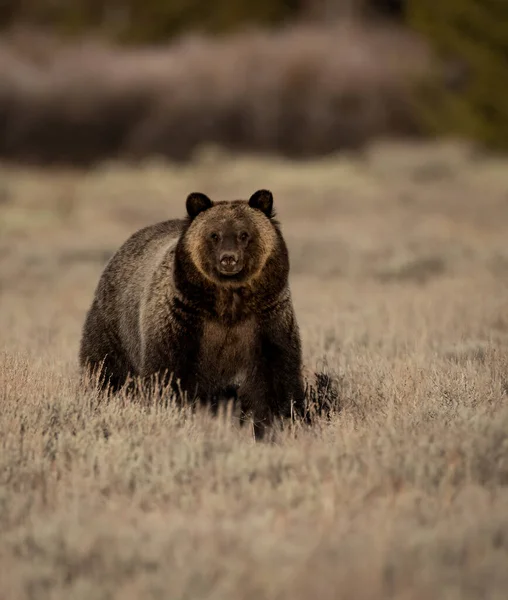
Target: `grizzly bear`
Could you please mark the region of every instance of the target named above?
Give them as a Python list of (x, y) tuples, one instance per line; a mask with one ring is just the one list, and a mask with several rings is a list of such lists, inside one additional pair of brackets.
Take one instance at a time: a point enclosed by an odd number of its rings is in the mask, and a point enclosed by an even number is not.
[(79, 356), (82, 369), (101, 374), (102, 386), (118, 390), (130, 376), (169, 382), (188, 397), (214, 405), (221, 398), (235, 398), (243, 414), (249, 413), (253, 415), (255, 436), (262, 437), (266, 426), (276, 417), (289, 417), (292, 412), (303, 416), (304, 400), (301, 343), (288, 283), (289, 265), (288, 250), (274, 213), (272, 192), (258, 189), (248, 200), (213, 201), (204, 193), (191, 193), (186, 200), (186, 218), (166, 221), (138, 230), (125, 242), (107, 264), (101, 276), (84, 325)]

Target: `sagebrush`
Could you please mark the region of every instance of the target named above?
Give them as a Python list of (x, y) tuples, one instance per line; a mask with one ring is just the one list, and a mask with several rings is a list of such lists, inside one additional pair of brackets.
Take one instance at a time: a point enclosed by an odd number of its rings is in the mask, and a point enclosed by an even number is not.
[(412, 35), (394, 28), (359, 25), (331, 27), (295, 27), (275, 32), (251, 31), (216, 40), (192, 35), (162, 47), (125, 49), (91, 40), (65, 43), (54, 38), (30, 34), (5, 37), (0, 44), (0, 156), (11, 161), (50, 165), (85, 166), (119, 158), (135, 162), (159, 156), (184, 161), (210, 143), (238, 151), (268, 152), (293, 157), (319, 156), (345, 148), (360, 148), (375, 137), (391, 135), (410, 136), (418, 132), (409, 92), (426, 63), (426, 51)]

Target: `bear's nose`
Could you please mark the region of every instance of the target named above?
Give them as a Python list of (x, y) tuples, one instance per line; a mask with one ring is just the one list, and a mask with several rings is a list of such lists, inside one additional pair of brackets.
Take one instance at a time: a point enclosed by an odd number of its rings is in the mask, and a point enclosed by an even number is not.
[(235, 266), (238, 261), (238, 257), (237, 253), (229, 252), (225, 252), (220, 254), (220, 262), (222, 266), (227, 267)]

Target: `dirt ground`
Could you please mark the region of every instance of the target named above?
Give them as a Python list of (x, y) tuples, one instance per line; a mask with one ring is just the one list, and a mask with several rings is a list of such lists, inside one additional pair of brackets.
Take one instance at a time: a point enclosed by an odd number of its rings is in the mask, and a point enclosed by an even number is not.
[[(508, 160), (479, 154), (465, 145), (449, 143), (418, 145), (383, 142), (356, 156), (339, 155), (315, 162), (291, 163), (268, 157), (234, 157), (209, 148), (186, 167), (153, 161), (136, 168), (112, 164), (84, 173), (0, 167), (0, 600), (121, 599), (221, 600), (344, 599), (368, 600), (505, 599), (508, 581)], [(332, 371), (340, 391), (337, 413), (307, 430), (296, 424), (273, 443), (255, 443), (248, 433), (223, 420), (134, 403), (102, 401), (78, 388), (77, 353), (81, 326), (104, 262), (126, 237), (145, 224), (183, 215), (185, 196), (191, 191), (204, 191), (214, 199), (244, 197), (261, 187), (271, 189), (291, 254), (291, 282), (307, 365)]]

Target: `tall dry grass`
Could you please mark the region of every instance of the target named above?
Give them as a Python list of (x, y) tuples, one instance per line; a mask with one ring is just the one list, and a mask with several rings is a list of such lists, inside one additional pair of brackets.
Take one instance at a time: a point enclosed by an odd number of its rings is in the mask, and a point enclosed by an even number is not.
[(108, 158), (140, 159), (157, 154), (184, 161), (202, 144), (213, 142), (235, 150), (267, 151), (292, 156), (314, 156), (346, 147), (356, 147), (379, 135), (415, 133), (417, 127), (408, 93), (425, 64), (425, 50), (410, 34), (392, 28), (352, 24), (331, 28), (296, 27), (276, 32), (247, 32), (216, 40), (189, 36), (167, 47), (124, 49), (89, 40), (69, 45), (34, 33), (5, 36), (0, 46), (0, 157), (36, 163), (86, 165)]
[[(0, 599), (52, 598), (294, 599), (502, 599), (508, 587), (508, 253), (506, 242), (508, 218), (506, 161), (482, 157), (459, 145), (371, 146), (361, 159), (344, 156), (296, 165), (281, 160), (207, 154), (185, 167), (153, 162), (137, 169), (115, 164), (84, 174), (1, 167), (0, 175)], [(198, 188), (217, 198), (244, 197), (262, 185), (272, 189), (291, 253), (293, 294), (308, 366), (332, 371), (339, 390), (337, 413), (307, 429), (297, 424), (279, 435), (274, 443), (259, 444), (229, 421), (120, 399), (108, 402), (78, 387), (77, 348), (83, 318), (105, 260), (132, 231), (148, 223), (182, 214), (186, 192)]]

